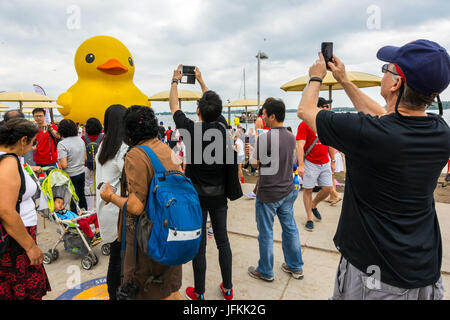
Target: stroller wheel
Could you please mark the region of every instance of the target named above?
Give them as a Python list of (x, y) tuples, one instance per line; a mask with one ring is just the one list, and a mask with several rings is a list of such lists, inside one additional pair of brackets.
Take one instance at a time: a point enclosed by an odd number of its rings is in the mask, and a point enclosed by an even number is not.
[(86, 255), (82, 260), (81, 262), (82, 268), (86, 270), (90, 270), (93, 266), (94, 264), (94, 260), (90, 255)]
[(91, 257), (93, 260), (94, 266), (97, 265), (97, 264), (99, 260), (95, 253), (93, 253), (92, 252)]
[(53, 259), (53, 255), (50, 253), (47, 252), (43, 254), (44, 258), (43, 263), (45, 264), (49, 264), (51, 263)]
[(49, 252), (52, 256), (52, 261), (56, 261), (58, 259), (59, 255), (59, 251), (56, 249), (50, 249)]
[(101, 250), (102, 254), (106, 256), (110, 255), (110, 244), (108, 243), (103, 245), (102, 244)]

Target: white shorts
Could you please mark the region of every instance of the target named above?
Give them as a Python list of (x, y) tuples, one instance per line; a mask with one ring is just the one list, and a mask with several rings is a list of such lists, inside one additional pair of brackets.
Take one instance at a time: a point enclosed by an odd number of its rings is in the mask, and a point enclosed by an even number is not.
[(304, 163), (305, 171), (303, 178), (303, 188), (308, 189), (313, 189), (316, 185), (323, 187), (332, 186), (332, 173), (331, 169), (330, 162), (322, 165), (319, 165), (312, 163), (305, 159)]
[(335, 173), (342, 172), (344, 171), (344, 168), (343, 159), (340, 153), (338, 151), (335, 155), (335, 160), (336, 160), (335, 164), (336, 168)]

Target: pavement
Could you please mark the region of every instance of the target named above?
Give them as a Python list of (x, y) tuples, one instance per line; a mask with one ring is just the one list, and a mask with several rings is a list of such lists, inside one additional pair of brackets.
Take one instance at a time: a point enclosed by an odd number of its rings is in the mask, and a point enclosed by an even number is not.
[[(318, 208), (322, 216), (322, 221), (316, 223), (314, 232), (305, 231), (306, 216), (300, 191), (294, 206), (294, 214), (300, 234), (304, 264), (304, 279), (296, 280), (281, 270), (281, 265), (284, 261), (281, 242), (281, 227), (279, 221), (275, 218), (274, 231), (274, 281), (269, 283), (250, 277), (247, 272), (248, 266), (257, 266), (259, 257), (258, 234), (256, 226), (254, 207), (254, 200), (245, 197), (233, 202), (229, 202), (228, 219), (229, 238), (233, 255), (233, 283), (235, 300), (326, 300), (332, 296), (335, 277), (340, 255), (336, 249), (332, 240), (335, 233), (342, 205), (342, 201), (333, 207), (324, 202), (319, 204)], [(94, 247), (94, 251), (99, 258), (98, 264), (92, 269), (87, 271), (80, 268), (80, 257), (64, 252), (63, 243), (59, 245), (60, 256), (58, 260), (45, 266), (52, 289), (43, 300), (54, 300), (73, 286), (77, 281), (84, 282), (106, 276), (109, 257), (101, 254), (101, 245)], [(447, 288), (444, 299), (450, 301), (450, 204), (436, 203), (436, 207), (442, 235), (443, 249), (442, 274), (444, 287)], [(218, 253), (213, 236), (207, 239), (207, 265), (205, 298), (209, 300), (223, 300), (219, 287), (222, 282), (218, 260)], [(39, 217), (38, 230), (38, 245), (44, 253), (56, 242), (59, 236), (56, 232), (56, 225), (46, 221), (43, 227), (43, 218)], [(193, 286), (193, 276), (192, 263), (183, 266), (183, 277), (181, 292), (183, 298), (186, 287)], [(254, 184), (242, 184), (243, 193), (253, 191)], [(89, 299), (96, 299), (95, 294)], [(102, 292), (97, 298), (101, 299)]]

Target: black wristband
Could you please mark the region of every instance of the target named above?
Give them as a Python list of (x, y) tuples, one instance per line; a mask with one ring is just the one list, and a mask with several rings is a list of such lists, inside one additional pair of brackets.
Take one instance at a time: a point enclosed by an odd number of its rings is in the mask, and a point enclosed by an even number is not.
[(311, 79), (310, 77), (308, 84), (312, 81), (317, 81), (321, 83), (322, 85), (322, 79), (318, 77), (312, 77)]
[(171, 84), (175, 83), (178, 84), (179, 82), (180, 81), (176, 79), (172, 79), (172, 80)]

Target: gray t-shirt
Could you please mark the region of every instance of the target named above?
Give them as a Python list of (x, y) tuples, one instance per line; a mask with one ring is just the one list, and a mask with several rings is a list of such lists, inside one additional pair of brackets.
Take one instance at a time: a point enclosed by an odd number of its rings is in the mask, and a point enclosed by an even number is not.
[(81, 138), (77, 136), (73, 137), (68, 137), (59, 142), (57, 146), (58, 156), (58, 160), (63, 158), (67, 158), (67, 167), (64, 171), (70, 176), (75, 176), (84, 173), (85, 153), (85, 144)]
[(261, 162), (259, 174), (257, 193), (257, 199), (261, 202), (267, 203), (280, 201), (288, 195), (294, 190), (293, 179), (293, 173), (294, 153), (296, 142), (294, 135), (284, 127), (276, 127), (258, 137), (255, 150), (252, 157)]

